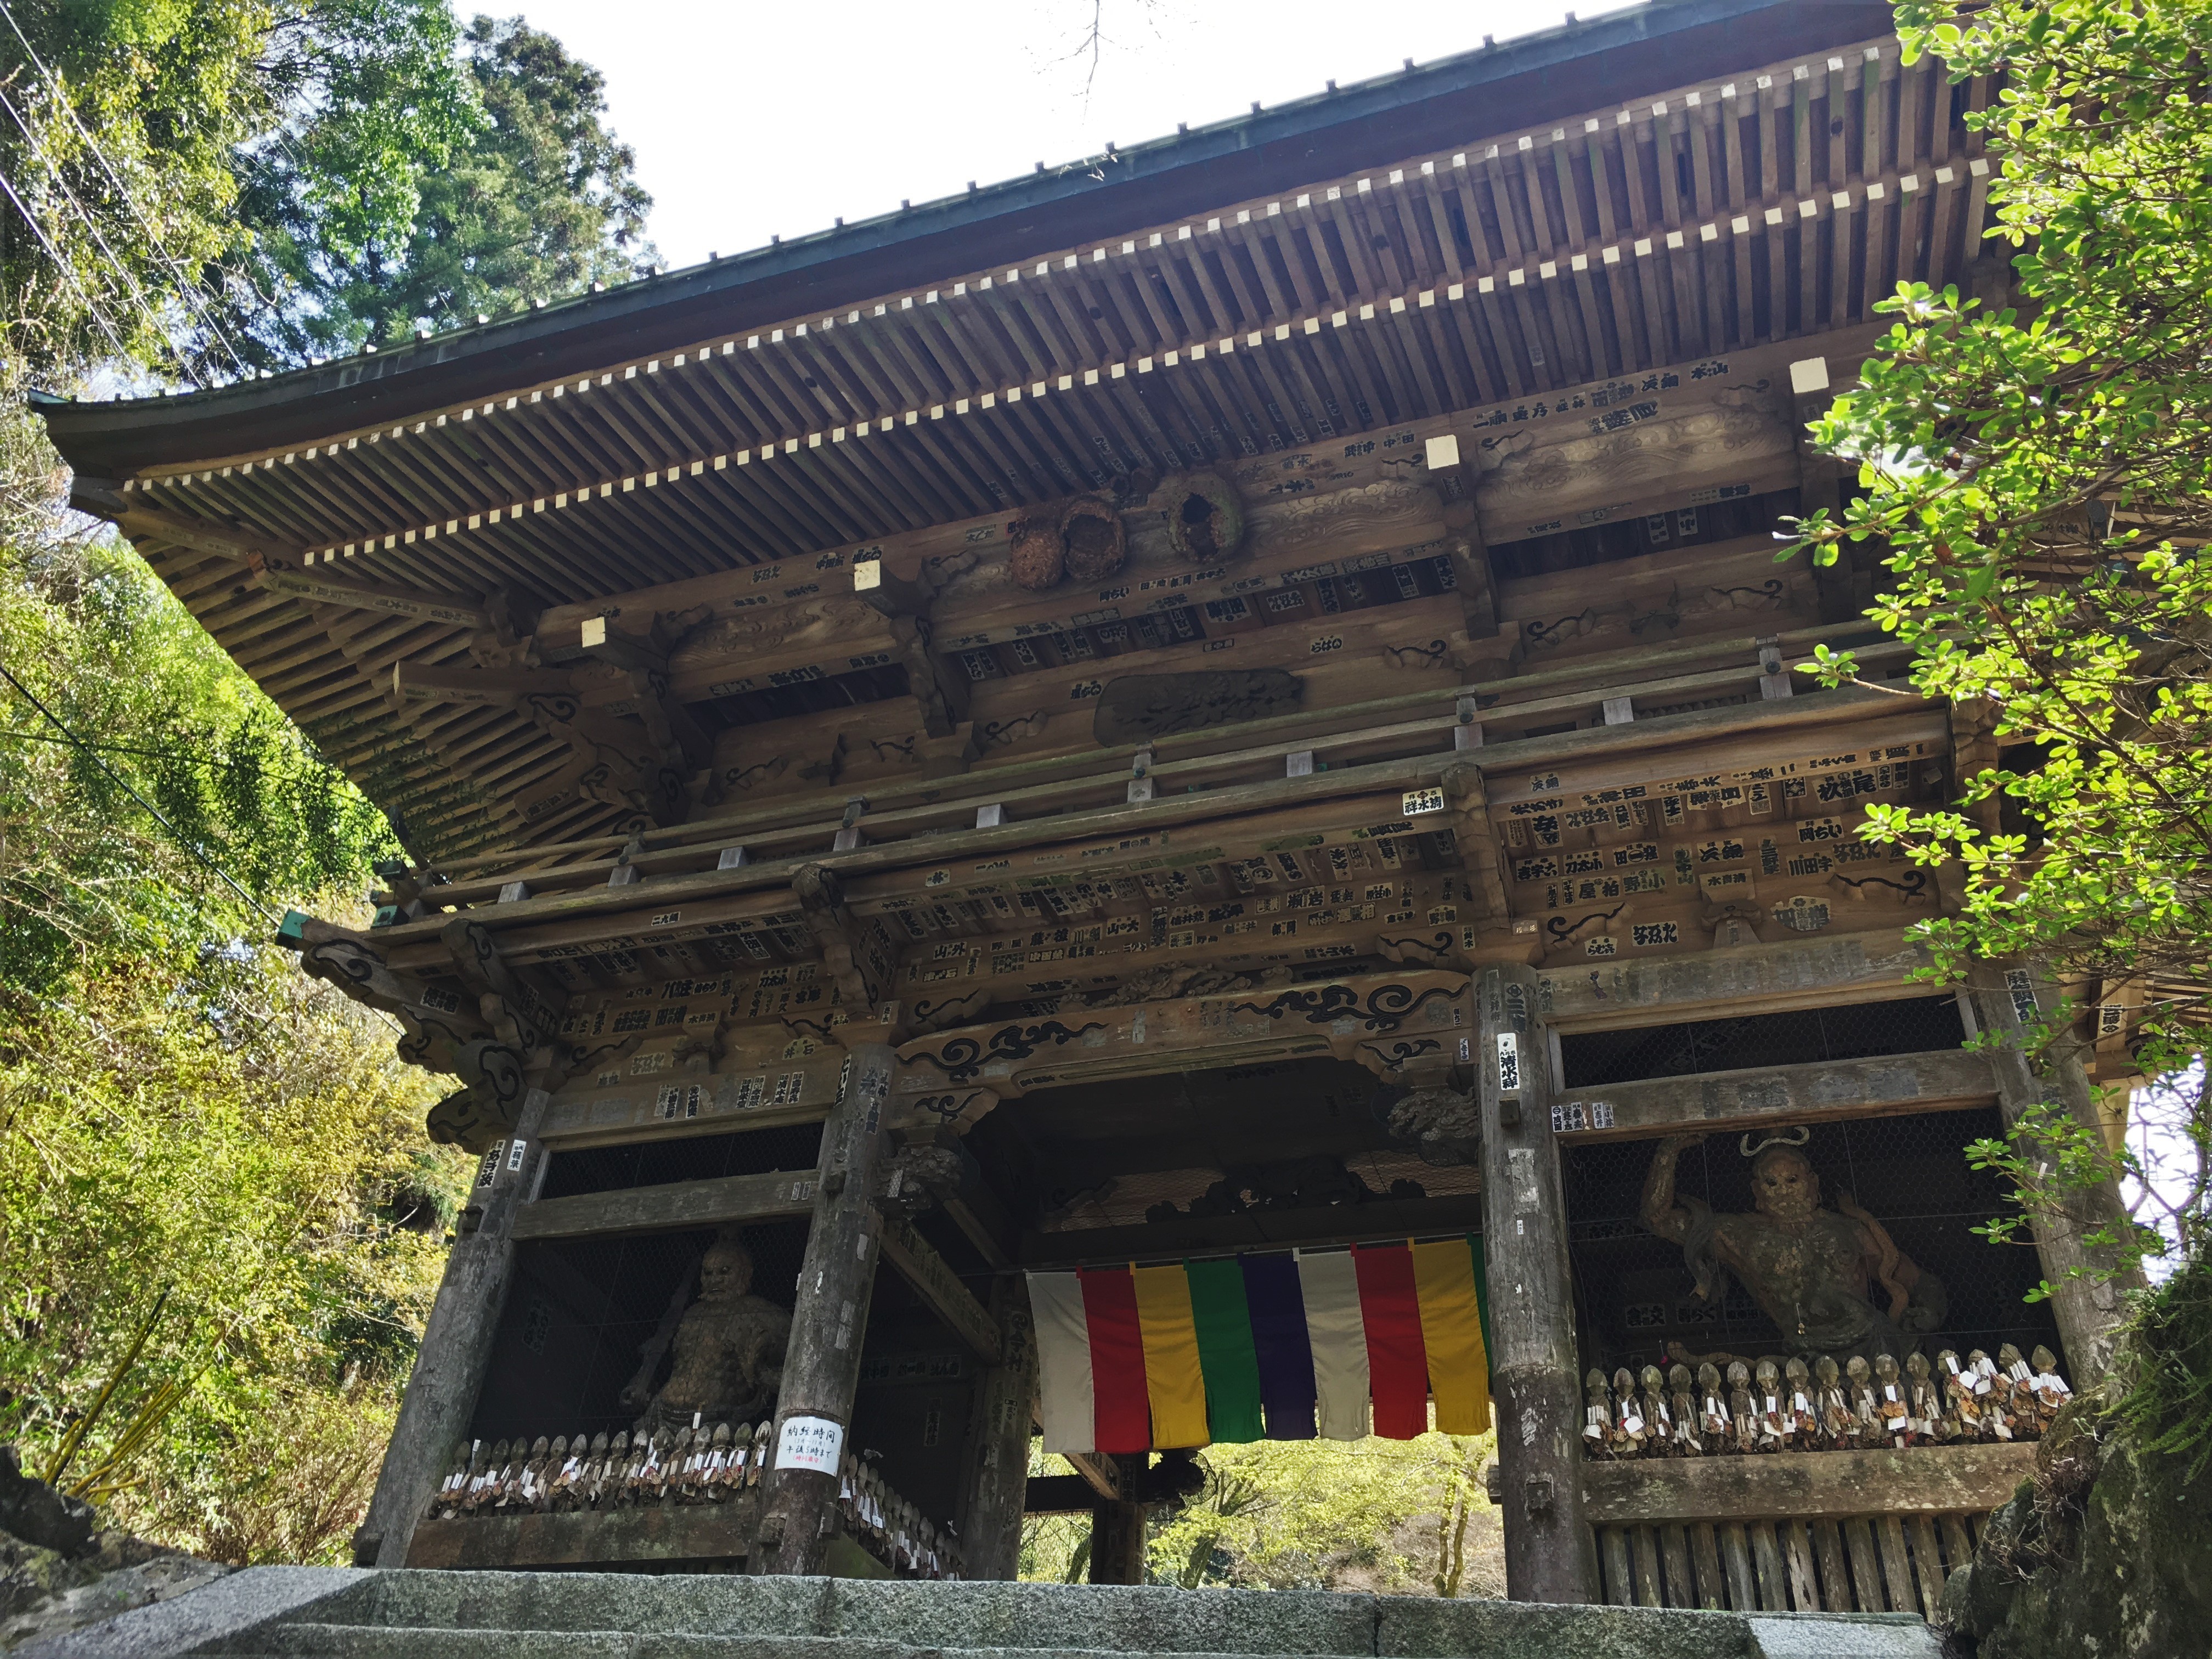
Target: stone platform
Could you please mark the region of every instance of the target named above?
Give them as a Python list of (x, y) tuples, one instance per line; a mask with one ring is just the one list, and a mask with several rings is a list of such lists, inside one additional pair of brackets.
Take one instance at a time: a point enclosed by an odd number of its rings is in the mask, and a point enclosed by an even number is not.
[(1346, 1659), (1940, 1659), (1940, 1640), (1918, 1618), (1899, 1615), (1776, 1615), (1332, 1594), (995, 1583), (918, 1583), (696, 1575), (459, 1572), (268, 1568), (249, 1570), (170, 1601), (17, 1650), (22, 1659), (1039, 1659), (1039, 1656), (1330, 1656)]

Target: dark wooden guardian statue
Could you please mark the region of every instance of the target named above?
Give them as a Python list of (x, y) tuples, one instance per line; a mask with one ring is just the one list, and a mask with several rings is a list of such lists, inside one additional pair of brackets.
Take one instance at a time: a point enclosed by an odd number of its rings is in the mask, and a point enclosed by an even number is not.
[(1883, 1226), (1845, 1194), (1834, 1209), (1821, 1208), (1819, 1177), (1802, 1150), (1810, 1133), (1802, 1130), (1796, 1139), (1778, 1138), (1744, 1150), (1753, 1157), (1753, 1212), (1719, 1214), (1701, 1200), (1675, 1194), (1675, 1166), (1681, 1152), (1705, 1139), (1698, 1133), (1671, 1136), (1662, 1141), (1645, 1182), (1640, 1218), (1650, 1230), (1680, 1244), (1701, 1297), (1717, 1300), (1725, 1293), (1727, 1276), (1734, 1273), (1782, 1332), (1785, 1350), (1792, 1355), (1893, 1354), (1900, 1359), (1915, 1350), (1918, 1335), (1939, 1328), (1948, 1309), (1943, 1285), (1898, 1249)]

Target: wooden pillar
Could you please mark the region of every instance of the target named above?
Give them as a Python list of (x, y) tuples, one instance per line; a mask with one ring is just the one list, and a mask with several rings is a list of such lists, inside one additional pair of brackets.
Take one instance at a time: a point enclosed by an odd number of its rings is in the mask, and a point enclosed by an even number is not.
[[(2111, 1252), (2086, 1244), (2084, 1236), (2106, 1225), (2119, 1226), (2124, 1211), (2117, 1188), (2109, 1182), (2093, 1192), (2069, 1191), (2051, 1206), (2027, 1206), (2040, 1267), (2052, 1291), (2051, 1304), (2077, 1392), (2106, 1369), (2124, 1310), (2122, 1293), (2143, 1283), (2138, 1272), (2105, 1280), (2084, 1275), (2084, 1270), (2110, 1270)], [(2009, 1131), (2036, 1105), (2054, 1100), (2103, 1143), (2103, 1127), (2096, 1097), (2070, 1036), (2063, 1031), (2045, 1054), (2043, 1076), (2030, 1066), (2023, 1045), (2022, 1027), (2038, 1018), (2051, 995), (2031, 969), (2018, 961), (1977, 963), (1967, 975), (1983, 1028), (2007, 1039), (1990, 1054), (1997, 1082), (2001, 1113)]]
[(863, 1042), (850, 1048), (837, 1100), (824, 1126), (815, 1206), (802, 1265), (776, 1411), (775, 1450), (767, 1478), (757, 1571), (781, 1574), (817, 1574), (836, 1523), (839, 1459), (851, 1419), (877, 1265), (881, 1219), (872, 1200), (879, 1168), (887, 1154), (886, 1108), (896, 1067), (895, 1050), (884, 1042)]
[(1038, 1385), (1036, 1346), (1025, 1283), (1018, 1275), (1008, 1274), (999, 1279), (990, 1309), (1000, 1335), (1000, 1361), (984, 1371), (976, 1391), (966, 1449), (967, 1463), (957, 1527), (965, 1577), (975, 1579), (1013, 1579), (1018, 1573), (1032, 1425), (1031, 1407)]
[(414, 1528), (424, 1515), (453, 1447), (468, 1431), (513, 1276), (514, 1249), (510, 1232), (519, 1205), (535, 1188), (544, 1153), (536, 1137), (550, 1098), (543, 1090), (528, 1090), (512, 1137), (484, 1157), (422, 1339), (367, 1515), (354, 1536), (354, 1559), (359, 1566), (403, 1567)]
[[(1141, 1585), (1146, 1579), (1146, 1542), (1147, 1506), (1138, 1502), (1103, 1499), (1094, 1507), (1089, 1581), (1095, 1584)], [(1149, 1457), (1143, 1453), (1115, 1459), (1123, 1492), (1139, 1489), (1144, 1482)]]
[(1479, 984), (1476, 1068), (1482, 1110), (1486, 1261), (1491, 1322), (1493, 1407), (1496, 1412), (1509, 1595), (1516, 1601), (1582, 1604), (1602, 1600), (1594, 1540), (1583, 1518), (1579, 1473), (1583, 1404), (1577, 1371), (1561, 1175), (1548, 1114), (1551, 1088), (1548, 1035), (1537, 1018), (1536, 975), (1524, 966), (1485, 969)]

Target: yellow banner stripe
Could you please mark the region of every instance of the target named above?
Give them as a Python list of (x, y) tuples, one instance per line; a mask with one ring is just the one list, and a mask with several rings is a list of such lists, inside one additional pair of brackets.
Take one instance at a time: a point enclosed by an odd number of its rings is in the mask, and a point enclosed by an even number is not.
[(1478, 1435), (1490, 1428), (1487, 1358), (1484, 1347), (1472, 1252), (1468, 1239), (1462, 1237), (1412, 1244), (1413, 1271), (1437, 1431), (1454, 1435)]
[(1134, 1268), (1133, 1276), (1152, 1425), (1152, 1444), (1158, 1449), (1201, 1447), (1210, 1443), (1203, 1376), (1194, 1310), (1185, 1269), (1179, 1265)]

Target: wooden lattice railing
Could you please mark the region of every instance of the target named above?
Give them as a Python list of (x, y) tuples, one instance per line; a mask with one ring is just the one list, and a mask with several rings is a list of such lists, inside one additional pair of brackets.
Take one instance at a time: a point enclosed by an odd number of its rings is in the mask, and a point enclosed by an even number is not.
[(1931, 1617), (1938, 1611), (1945, 1577), (1971, 1557), (1986, 1516), (2033, 1472), (2033, 1445), (1991, 1443), (1693, 1460), (1591, 1463), (1583, 1471), (1586, 1516), (1595, 1528), (1607, 1599), (1614, 1604), (1723, 1608), (1743, 1611), (1907, 1612)]

